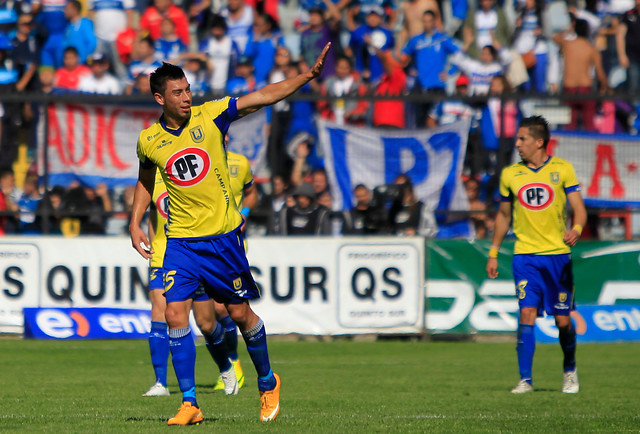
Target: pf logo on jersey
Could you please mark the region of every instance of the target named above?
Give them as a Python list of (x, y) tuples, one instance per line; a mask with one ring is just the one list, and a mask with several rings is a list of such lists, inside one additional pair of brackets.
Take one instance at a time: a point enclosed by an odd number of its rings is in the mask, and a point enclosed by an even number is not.
[(158, 197), (155, 204), (157, 209), (159, 213), (164, 219), (168, 219), (168, 209), (169, 201), (168, 192), (165, 191)]
[(517, 195), (518, 199), (522, 206), (530, 210), (537, 211), (545, 209), (553, 203), (555, 195), (554, 190), (549, 185), (542, 183), (531, 183), (525, 185), (520, 188)]
[(206, 151), (200, 148), (190, 147), (177, 152), (170, 157), (166, 164), (165, 169), (167, 175), (172, 182), (178, 186), (187, 187), (194, 186), (204, 179), (208, 173), (210, 168), (210, 158)]

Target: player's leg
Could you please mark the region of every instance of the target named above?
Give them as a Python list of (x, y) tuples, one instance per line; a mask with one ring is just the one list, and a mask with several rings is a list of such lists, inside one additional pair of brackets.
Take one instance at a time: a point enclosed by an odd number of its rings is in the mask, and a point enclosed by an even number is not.
[[(226, 345), (228, 355), (232, 362), (238, 383), (238, 387), (242, 388), (244, 384), (244, 375), (238, 356), (237, 348), (238, 344), (238, 330), (236, 325), (230, 317), (224, 304), (220, 303), (214, 301), (214, 308), (217, 320), (221, 325), (223, 327), (225, 336), (224, 341)], [(214, 388), (214, 390), (224, 390), (224, 383), (220, 377)]]
[(570, 316), (564, 316), (556, 315), (555, 319), (559, 332), (559, 337), (560, 345), (564, 354), (563, 369), (563, 380), (562, 393), (578, 393), (579, 389), (579, 384), (576, 365), (576, 332), (571, 320)]
[(218, 367), (223, 384), (223, 388), (228, 396), (237, 394), (239, 389), (233, 366), (229, 358), (226, 345), (224, 341), (225, 336), (223, 328), (220, 323), (216, 321), (214, 310), (214, 301), (207, 296), (203, 291), (204, 298), (194, 300), (193, 307), (194, 314), (197, 324), (205, 339), (207, 348), (214, 361)]
[(579, 390), (579, 385), (576, 364), (576, 330), (571, 320), (570, 313), (574, 308), (572, 264), (571, 263), (570, 255), (560, 255), (550, 259), (550, 272), (556, 284), (552, 291), (549, 295), (549, 299), (553, 301), (553, 305), (548, 308), (554, 316), (556, 325), (559, 332), (559, 342), (564, 355), (563, 366), (563, 384), (562, 391), (565, 393), (577, 393)]
[(532, 384), (532, 367), (536, 344), (534, 330), (535, 325), (535, 320), (537, 316), (537, 308), (533, 307), (520, 308), (520, 317), (518, 326), (517, 341), (516, 349), (520, 376), (520, 381), (516, 387), (510, 392), (515, 393), (524, 393), (533, 391)]
[(192, 303), (191, 299), (173, 301), (167, 296), (166, 320), (169, 327), (170, 347), (174, 369), (182, 395), (183, 404), (175, 417), (169, 419), (168, 425), (187, 425), (201, 422), (203, 418), (196, 399), (195, 378), (195, 372), (196, 350), (189, 325), (189, 313)]
[(155, 384), (142, 396), (166, 396), (170, 394), (167, 388), (167, 370), (169, 351), (169, 344), (168, 327), (165, 319), (166, 301), (164, 295), (164, 287), (152, 288), (153, 282), (157, 280), (162, 280), (162, 275), (158, 276), (156, 271), (155, 275), (150, 275), (150, 286), (149, 297), (152, 305), (151, 314), (151, 328), (148, 340), (152, 364), (156, 379)]
[(258, 375), (258, 386), (261, 396), (261, 420), (266, 422), (273, 420), (277, 417), (280, 409), (279, 405), (280, 379), (278, 375), (272, 372), (270, 364), (268, 352), (266, 331), (262, 319), (256, 315), (250, 307), (248, 301), (238, 304), (226, 304), (229, 314), (240, 330), (247, 346), (247, 350), (252, 360)]

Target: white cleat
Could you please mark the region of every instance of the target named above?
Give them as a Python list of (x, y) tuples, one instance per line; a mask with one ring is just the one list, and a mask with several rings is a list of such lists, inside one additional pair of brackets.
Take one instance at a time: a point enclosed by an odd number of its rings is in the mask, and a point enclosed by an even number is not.
[(239, 390), (239, 386), (236, 375), (233, 365), (231, 365), (231, 368), (226, 371), (220, 373), (220, 378), (224, 384), (224, 391), (226, 395), (237, 395)]
[(578, 379), (577, 370), (566, 372), (563, 375), (563, 379), (562, 392), (567, 393), (574, 394), (579, 392), (579, 383)]
[(516, 394), (522, 394), (526, 393), (533, 392), (533, 389), (532, 384), (527, 381), (528, 380), (522, 379), (512, 390), (511, 388), (511, 393)]
[(170, 394), (169, 390), (159, 382), (155, 384), (145, 393), (141, 396), (149, 397), (154, 396), (169, 396)]

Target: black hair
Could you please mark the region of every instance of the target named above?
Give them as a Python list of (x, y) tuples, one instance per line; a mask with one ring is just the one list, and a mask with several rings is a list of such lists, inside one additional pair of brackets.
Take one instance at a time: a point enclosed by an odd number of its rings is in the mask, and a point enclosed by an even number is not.
[(72, 53), (73, 53), (78, 56), (79, 54), (77, 48), (73, 46), (68, 46), (64, 49), (63, 54)]
[(184, 71), (178, 66), (169, 63), (163, 62), (163, 64), (150, 74), (150, 86), (152, 94), (158, 93), (164, 96), (164, 92), (166, 89), (166, 82), (169, 80), (178, 80), (185, 78)]
[(542, 139), (545, 150), (550, 140), (550, 131), (549, 126), (547, 121), (544, 117), (540, 116), (533, 116), (526, 118), (521, 121), (519, 127), (524, 128), (528, 128), (530, 134), (535, 140)]
[(423, 14), (423, 18), (426, 15), (430, 15), (434, 20), (436, 17), (436, 15), (434, 11), (430, 10), (425, 10)]
[(482, 48), (484, 49), (488, 49), (494, 61), (497, 59), (498, 53), (496, 49), (493, 45), (486, 45)]
[(67, 4), (71, 4), (78, 12), (82, 12), (82, 3), (78, 0), (69, 0)]
[(589, 25), (587, 21), (582, 19), (576, 19), (574, 27), (574, 30), (577, 36), (580, 37), (587, 38), (589, 33)]
[(215, 14), (211, 16), (210, 21), (210, 27), (211, 29), (216, 28), (220, 28), (224, 29), (225, 33), (227, 32), (228, 28), (228, 26), (224, 17), (223, 17), (219, 15)]

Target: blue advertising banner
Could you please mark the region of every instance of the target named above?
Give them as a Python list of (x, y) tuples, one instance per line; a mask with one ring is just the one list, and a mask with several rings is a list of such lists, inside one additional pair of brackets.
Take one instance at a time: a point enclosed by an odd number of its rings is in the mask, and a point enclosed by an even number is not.
[[(571, 313), (572, 319), (576, 328), (578, 342), (605, 342), (628, 341), (640, 341), (640, 306), (622, 305), (587, 305), (577, 306), (577, 310)], [(551, 315), (537, 320), (536, 325), (536, 341), (549, 343), (558, 341), (558, 331)]]
[(85, 339), (148, 339), (151, 319), (149, 310), (137, 309), (91, 308), (28, 308), (23, 308), (24, 316), (24, 338), (43, 339), (60, 339), (64, 340)]

